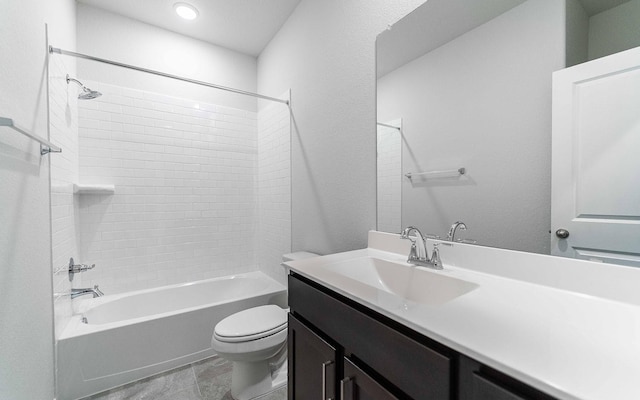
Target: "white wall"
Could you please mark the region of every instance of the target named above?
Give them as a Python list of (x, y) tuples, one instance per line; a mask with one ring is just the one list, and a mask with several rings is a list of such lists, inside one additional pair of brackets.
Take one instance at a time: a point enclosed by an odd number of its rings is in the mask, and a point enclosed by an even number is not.
[(292, 88), (292, 234), (294, 251), (307, 250), (323, 254), (366, 247), (367, 230), (376, 228), (376, 179), (375, 148), (376, 144), (375, 107), (375, 41), (377, 34), (422, 3), (422, 0), (395, 2), (373, 0), (302, 0), (279, 32), (262, 53), (258, 61), (258, 91), (267, 94), (276, 94)]
[[(252, 92), (256, 91), (256, 58), (216, 46), (115, 14), (79, 3), (77, 28), (78, 40), (78, 52), (167, 73)], [(256, 102), (254, 98), (168, 79), (95, 62), (83, 60), (78, 62), (78, 73), (81, 78), (92, 80), (154, 92), (179, 94), (183, 97), (230, 107), (256, 111)]]
[(591, 60), (635, 47), (640, 46), (640, 30), (638, 27), (640, 19), (640, 0), (631, 0), (618, 6), (593, 16), (589, 20), (589, 44), (588, 55)]
[[(54, 395), (54, 367), (52, 275), (49, 202), (49, 158), (56, 155), (39, 157), (39, 145), (6, 128), (0, 128), (0, 185), (2, 192), (0, 199), (0, 399), (52, 399)], [(41, 136), (47, 137), (47, 88), (45, 33), (45, 22), (50, 22), (50, 36), (72, 49), (75, 43), (75, 1), (60, 0), (43, 3), (35, 0), (19, 1), (3, 1), (0, 16), (0, 50), (3, 55), (0, 68), (0, 116), (13, 118), (16, 123)]]
[(444, 236), (453, 221), (463, 220), (469, 229), (464, 236), (476, 239), (481, 244), (549, 254), (551, 121), (551, 76), (553, 71), (563, 68), (565, 58), (564, 37), (565, 33), (564, 4), (555, 0), (538, 0), (526, 2), (489, 22), (383, 77), (378, 82), (378, 118), (383, 121), (400, 116), (403, 121), (403, 173), (450, 169), (465, 167), (468, 173), (459, 179), (422, 180), (418, 178), (403, 181), (402, 204), (402, 225), (416, 225), (424, 232)]
[[(258, 170), (257, 180), (258, 202), (258, 212), (257, 263), (261, 271), (287, 286), (287, 279), (284, 269), (281, 265), (283, 254), (291, 253), (291, 136), (289, 107), (280, 103), (272, 102), (258, 112)], [(289, 91), (277, 97), (282, 98), (289, 98)]]

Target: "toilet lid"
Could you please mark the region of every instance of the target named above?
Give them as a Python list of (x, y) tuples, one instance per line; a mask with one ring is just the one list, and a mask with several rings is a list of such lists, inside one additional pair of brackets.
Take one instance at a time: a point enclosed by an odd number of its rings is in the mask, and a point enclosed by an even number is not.
[(215, 336), (218, 340), (232, 342), (254, 340), (271, 335), (283, 330), (287, 328), (287, 312), (279, 306), (273, 305), (265, 305), (244, 310), (227, 317), (218, 323), (215, 327), (214, 332)]

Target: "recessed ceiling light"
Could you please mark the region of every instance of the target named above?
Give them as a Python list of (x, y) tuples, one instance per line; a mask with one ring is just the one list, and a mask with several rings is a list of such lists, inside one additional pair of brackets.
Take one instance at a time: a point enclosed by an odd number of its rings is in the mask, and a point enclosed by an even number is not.
[(197, 9), (193, 6), (189, 4), (185, 3), (175, 3), (174, 8), (175, 12), (181, 17), (187, 20), (193, 20), (198, 17), (198, 13)]

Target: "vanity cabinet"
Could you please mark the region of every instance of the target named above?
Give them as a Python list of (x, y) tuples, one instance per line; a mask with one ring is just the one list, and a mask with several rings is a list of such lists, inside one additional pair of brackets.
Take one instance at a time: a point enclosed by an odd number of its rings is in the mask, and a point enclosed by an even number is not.
[(552, 398), (460, 354), (414, 331), (399, 323), (292, 271), (289, 277), (289, 303), (291, 311), (289, 318), (289, 379), (288, 394), (289, 400), (321, 399), (328, 400), (390, 400), (394, 399), (439, 400), (552, 400)]
[[(451, 367), (455, 353), (383, 316), (369, 314), (365, 308), (311, 281), (297, 275), (289, 275), (289, 303), (294, 324), (289, 329), (294, 338), (289, 344), (290, 358), (289, 375), (290, 395), (303, 383), (303, 374), (315, 375), (311, 380), (317, 383), (322, 360), (314, 355), (315, 350), (310, 350), (311, 346), (303, 348), (306, 343), (295, 338), (301, 330), (301, 325), (309, 330), (304, 334), (315, 335), (335, 348), (338, 358), (343, 360), (336, 365), (335, 375), (341, 389), (348, 394), (345, 399), (411, 398), (418, 399), (449, 400), (451, 393)], [(297, 366), (299, 362), (312, 364), (309, 360), (298, 361), (308, 356), (316, 361), (305, 371)], [(290, 396), (290, 399), (320, 398), (319, 394), (312, 397)], [(383, 390), (388, 393), (388, 397), (379, 397)]]

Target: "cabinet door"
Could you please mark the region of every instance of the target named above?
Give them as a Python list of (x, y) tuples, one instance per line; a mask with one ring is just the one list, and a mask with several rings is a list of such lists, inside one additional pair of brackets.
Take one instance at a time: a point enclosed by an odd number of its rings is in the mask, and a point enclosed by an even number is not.
[(355, 365), (348, 359), (344, 357), (344, 377), (340, 383), (341, 400), (397, 400), (397, 398), (367, 374)]
[(558, 400), (553, 397), (539, 391), (515, 379), (505, 375), (465, 356), (459, 356), (459, 378), (458, 395), (459, 400)]
[(525, 399), (489, 380), (477, 374), (475, 372), (472, 376), (472, 382), (474, 390), (473, 393), (473, 400), (525, 400)]
[(288, 328), (288, 355), (289, 359), (288, 372), (288, 400), (302, 399), (336, 400), (336, 349), (316, 334), (292, 315), (289, 313)]

